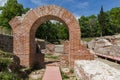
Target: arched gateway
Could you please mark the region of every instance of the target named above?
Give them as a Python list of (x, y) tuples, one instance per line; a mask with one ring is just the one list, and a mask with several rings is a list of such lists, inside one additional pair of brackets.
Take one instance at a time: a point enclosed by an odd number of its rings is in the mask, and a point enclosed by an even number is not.
[(35, 34), (37, 29), (40, 25), (46, 21), (51, 20), (57, 20), (65, 24), (69, 31), (69, 60), (71, 65), (72, 65), (75, 59), (93, 59), (93, 56), (86, 50), (88, 49), (82, 48), (82, 47), (80, 43), (81, 39), (80, 38), (80, 28), (78, 23), (74, 16), (68, 11), (65, 9), (58, 6), (52, 5), (47, 5), (49, 6), (44, 6), (36, 8), (37, 9), (30, 10), (27, 14), (20, 17), (21, 16), (18, 16), (14, 18), (9, 22), (11, 26), (12, 26), (14, 39), (13, 38), (14, 46), (13, 53), (19, 57), (21, 65), (28, 66), (32, 65), (32, 64), (40, 58), (36, 58), (39, 56), (35, 53)]

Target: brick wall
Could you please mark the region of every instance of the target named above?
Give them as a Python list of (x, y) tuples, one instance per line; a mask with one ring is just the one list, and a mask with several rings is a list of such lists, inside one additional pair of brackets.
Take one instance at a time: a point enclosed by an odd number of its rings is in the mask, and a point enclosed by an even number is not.
[(0, 50), (2, 50), (8, 52), (13, 52), (13, 36), (4, 35), (0, 34)]
[[(25, 16), (17, 16), (10, 21), (9, 23), (11, 26), (13, 30), (13, 33), (15, 37), (14, 38), (14, 53), (17, 55), (24, 55), (22, 56), (27, 57), (25, 62), (22, 61), (22, 59), (24, 58), (20, 57), (21, 63), (21, 65), (28, 66), (32, 65), (28, 63), (31, 63), (34, 57), (33, 58), (33, 53), (35, 53), (34, 45), (31, 45), (35, 43), (34, 41), (35, 35), (35, 33), (37, 29), (39, 26), (40, 25), (44, 22), (50, 20), (56, 20), (62, 22), (64, 23), (62, 24), (65, 24), (69, 31), (69, 49), (70, 59), (70, 63), (73, 63), (75, 59), (73, 54), (75, 54), (75, 56), (78, 52), (79, 51), (85, 52), (83, 53), (85, 54), (89, 52), (85, 50), (87, 49), (85, 49), (82, 51), (82, 48), (80, 44), (81, 39), (80, 36), (81, 32), (80, 34), (80, 27), (78, 22), (74, 16), (67, 10), (58, 6), (54, 5), (47, 5), (49, 6), (45, 6), (39, 7), (35, 9), (31, 10), (27, 13), (26, 14)], [(76, 55), (81, 57), (78, 57), (84, 59), (89, 58), (85, 56), (81, 54), (80, 55)], [(89, 54), (91, 53), (87, 54), (87, 56), (91, 55)]]

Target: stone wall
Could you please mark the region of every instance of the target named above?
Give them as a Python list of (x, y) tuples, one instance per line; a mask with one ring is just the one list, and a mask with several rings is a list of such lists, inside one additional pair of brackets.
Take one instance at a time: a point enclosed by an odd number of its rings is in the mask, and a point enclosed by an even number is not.
[(50, 44), (46, 44), (46, 54), (50, 54), (59, 53), (64, 53), (64, 45), (60, 45)]
[(65, 45), (55, 45), (55, 52), (58, 53), (63, 53), (63, 46)]
[(2, 50), (8, 52), (13, 52), (13, 36), (4, 35), (0, 34), (0, 50)]

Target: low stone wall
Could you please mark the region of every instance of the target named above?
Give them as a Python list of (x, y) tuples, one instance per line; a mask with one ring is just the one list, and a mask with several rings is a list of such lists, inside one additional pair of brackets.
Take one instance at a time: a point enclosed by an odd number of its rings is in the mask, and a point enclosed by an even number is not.
[(55, 45), (55, 52), (58, 53), (63, 53), (63, 45)]
[(60, 45), (50, 44), (46, 44), (46, 54), (50, 54), (59, 53), (64, 53), (64, 45)]
[(78, 80), (82, 80), (80, 79), (85, 80), (120, 80), (120, 70), (114, 69), (116, 68), (111, 67), (108, 65), (104, 63), (97, 60), (90, 60), (92, 61), (88, 60), (77, 60), (79, 61), (75, 61), (75, 64), (74, 69), (77, 79)]
[(4, 35), (0, 34), (0, 50), (2, 50), (6, 52), (13, 52), (13, 36)]

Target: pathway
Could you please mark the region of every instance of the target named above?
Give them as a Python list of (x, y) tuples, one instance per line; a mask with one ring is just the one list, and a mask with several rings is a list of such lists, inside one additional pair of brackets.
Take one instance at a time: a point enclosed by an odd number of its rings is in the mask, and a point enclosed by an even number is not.
[(62, 79), (59, 67), (57, 66), (46, 66), (46, 69), (42, 80), (62, 80)]

